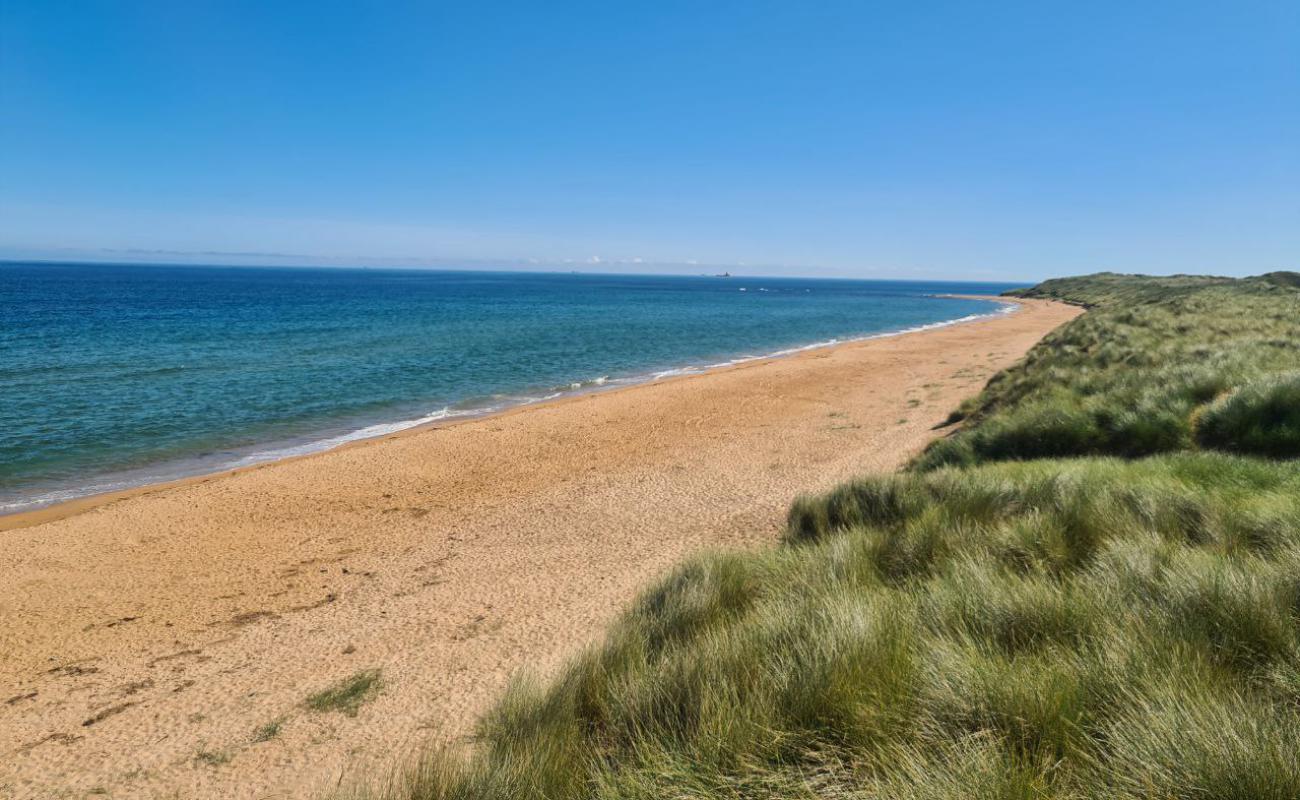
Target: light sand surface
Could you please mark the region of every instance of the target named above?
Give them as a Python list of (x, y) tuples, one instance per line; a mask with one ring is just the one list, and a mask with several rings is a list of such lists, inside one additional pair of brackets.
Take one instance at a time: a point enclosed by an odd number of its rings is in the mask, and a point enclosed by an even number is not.
[[(1080, 312), (1064, 305), (1027, 301), (1015, 315), (852, 344), (523, 409), (479, 420), (427, 428), (307, 457), (5, 520), (0, 548), (0, 797), (305, 798), (388, 770), (425, 744), (464, 738), (513, 673), (527, 668), (547, 675), (588, 642), (650, 581), (690, 553), (706, 548), (760, 546), (776, 540), (791, 498), (863, 472), (893, 469), (943, 431), (932, 430), (960, 400), (976, 392), (993, 372), (1013, 363), (1044, 334)], [(382, 670), (382, 690), (355, 715), (308, 710), (304, 698), (362, 669)], [(258, 728), (279, 721), (276, 735), (256, 742)]]

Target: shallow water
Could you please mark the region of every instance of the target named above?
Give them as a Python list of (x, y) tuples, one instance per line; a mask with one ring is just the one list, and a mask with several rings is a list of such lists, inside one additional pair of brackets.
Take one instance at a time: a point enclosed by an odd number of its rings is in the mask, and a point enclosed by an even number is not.
[(477, 414), (574, 392), (589, 391), (818, 344), (921, 327), (999, 310), (992, 302), (935, 297), (947, 293), (996, 293), (1011, 287), (997, 284), (347, 269), (193, 267), (0, 263), (0, 512), (19, 511), (73, 497), (308, 452), (430, 421)]

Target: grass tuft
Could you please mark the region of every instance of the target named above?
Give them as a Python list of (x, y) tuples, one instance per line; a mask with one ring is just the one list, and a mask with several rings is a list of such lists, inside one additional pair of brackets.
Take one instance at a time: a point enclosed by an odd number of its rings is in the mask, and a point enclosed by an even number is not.
[(338, 712), (355, 717), (361, 705), (370, 700), (381, 686), (380, 671), (376, 669), (360, 671), (320, 692), (310, 695), (305, 701), (306, 708), (318, 712)]
[(252, 738), (252, 742), (259, 743), (269, 741), (277, 737), (280, 733), (284, 722), (283, 718), (274, 720), (263, 725), (256, 729)]
[(1197, 416), (1196, 439), (1204, 446), (1227, 451), (1278, 458), (1300, 458), (1300, 372), (1269, 376), (1249, 383), (1226, 395), (1209, 406)]

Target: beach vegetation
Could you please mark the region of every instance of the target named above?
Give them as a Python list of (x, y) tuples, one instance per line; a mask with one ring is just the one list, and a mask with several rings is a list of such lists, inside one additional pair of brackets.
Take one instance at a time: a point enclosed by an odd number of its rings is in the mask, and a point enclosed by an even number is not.
[(361, 706), (377, 693), (381, 685), (381, 673), (377, 668), (359, 671), (329, 687), (308, 697), (305, 702), (306, 707), (317, 712), (338, 712), (355, 717)]
[(1300, 293), (1282, 272), (1273, 277), (1241, 280), (1187, 276), (1148, 278), (1110, 274), (1048, 281), (1014, 296), (1063, 300), (1089, 307), (1089, 313), (1045, 337), (1019, 365), (993, 376), (983, 392), (954, 411), (948, 422), (965, 421), (964, 428), (932, 445), (916, 462), (919, 469), (997, 461), (1086, 456), (1140, 457), (1198, 447), (1282, 458), (1300, 457), (1300, 371)]
[(1228, 451), (1280, 458), (1300, 458), (1300, 371), (1265, 376), (1235, 388), (1207, 406), (1197, 417), (1195, 431), (1198, 442), (1204, 446)]
[(641, 595), (612, 626), (603, 642), (584, 651), (550, 682), (519, 676), (481, 725), (472, 748), (439, 748), (386, 794), (405, 799), (822, 798), (994, 798), (1295, 800), (1300, 791), (1300, 464), (1287, 443), (1297, 407), (1294, 377), (1300, 367), (1300, 293), (1287, 279), (1149, 278), (1105, 275), (1050, 282), (1022, 294), (1085, 304), (1091, 311), (1047, 337), (1020, 363), (999, 375), (961, 412), (962, 426), (900, 473), (864, 477), (793, 503), (780, 547), (698, 555)]
[(253, 742), (258, 743), (269, 741), (277, 737), (280, 733), (284, 722), (284, 718), (279, 718), (258, 727), (255, 731), (252, 738)]

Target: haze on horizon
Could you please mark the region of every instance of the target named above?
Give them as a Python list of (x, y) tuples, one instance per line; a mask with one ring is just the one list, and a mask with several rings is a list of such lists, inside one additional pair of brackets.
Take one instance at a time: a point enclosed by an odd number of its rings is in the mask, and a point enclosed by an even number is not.
[(1069, 4), (746, 3), (385, 4), (88, 2), (71, 9), (35, 0), (5, 0), (0, 12), (0, 259), (564, 268), (610, 271), (699, 271), (719, 265), (757, 273), (1017, 281), (1099, 270), (1249, 274), (1300, 267), (1300, 4), (1284, 0)]

